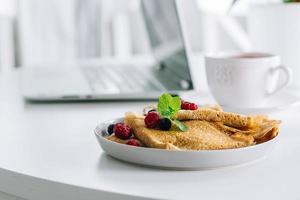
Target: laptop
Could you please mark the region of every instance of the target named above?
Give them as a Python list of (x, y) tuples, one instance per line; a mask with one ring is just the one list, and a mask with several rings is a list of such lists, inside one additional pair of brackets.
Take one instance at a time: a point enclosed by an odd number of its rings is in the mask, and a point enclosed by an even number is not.
[(188, 52), (186, 45), (186, 38), (182, 26), (181, 10), (177, 0), (141, 0), (141, 7), (146, 28), (148, 34), (154, 61), (151, 65), (118, 65), (84, 64), (77, 66), (68, 67), (60, 66), (44, 67), (46, 66), (25, 67), (21, 68), (21, 81), (22, 93), (25, 99), (31, 101), (67, 101), (90, 100), (146, 100), (157, 99), (162, 92), (167, 91), (174, 94), (193, 89), (193, 84), (190, 72), (190, 66)]

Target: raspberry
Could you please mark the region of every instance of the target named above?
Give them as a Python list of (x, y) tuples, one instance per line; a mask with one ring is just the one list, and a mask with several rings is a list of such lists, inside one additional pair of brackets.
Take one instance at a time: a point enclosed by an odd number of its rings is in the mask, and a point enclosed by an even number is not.
[(198, 106), (196, 104), (185, 101), (182, 100), (181, 103), (181, 109), (186, 110), (197, 110), (198, 108)]
[(141, 146), (139, 142), (135, 139), (131, 139), (126, 142), (127, 145), (136, 146), (138, 147)]
[(185, 110), (189, 110), (189, 103), (184, 101), (182, 101), (181, 105), (181, 109)]
[(198, 108), (198, 106), (196, 105), (197, 104), (191, 103), (189, 107), (189, 110), (197, 110)]
[(113, 131), (118, 138), (123, 139), (129, 139), (132, 135), (132, 129), (128, 126), (123, 123), (118, 123), (114, 125)]
[(166, 118), (162, 118), (164, 119), (161, 119), (158, 125), (159, 129), (164, 130), (169, 130), (170, 129), (172, 124), (171, 123), (170, 119)]
[(145, 118), (144, 121), (147, 127), (150, 128), (154, 128), (159, 124), (160, 118), (159, 114), (157, 112), (151, 111), (153, 112), (149, 112)]

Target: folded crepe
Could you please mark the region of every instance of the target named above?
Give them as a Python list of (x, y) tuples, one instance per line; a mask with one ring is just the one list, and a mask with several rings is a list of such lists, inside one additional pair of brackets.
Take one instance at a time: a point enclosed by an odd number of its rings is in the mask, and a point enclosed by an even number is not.
[(174, 150), (188, 150), (223, 149), (243, 147), (249, 145), (253, 143), (253, 138), (250, 138), (244, 141), (242, 140), (236, 140), (227, 135), (222, 133), (214, 124), (206, 121), (196, 120), (192, 120), (184, 122), (188, 127), (188, 130), (185, 132), (179, 131), (176, 127), (172, 127), (171, 130), (165, 131), (154, 129), (150, 129), (145, 127), (144, 120), (140, 117), (133, 114), (130, 114), (125, 117), (125, 124), (129, 125), (134, 130), (134, 136), (138, 139), (148, 147), (154, 148)]
[[(144, 116), (139, 115), (132, 113), (127, 113), (123, 122), (133, 129), (133, 135), (147, 147), (172, 150), (208, 150), (227, 149), (244, 147), (267, 141), (277, 136), (279, 129), (280, 121), (274, 120), (270, 120), (265, 116), (248, 116), (225, 112), (224, 113), (220, 107), (204, 107), (193, 111), (187, 110), (180, 110), (177, 114), (177, 119), (182, 121), (188, 128), (188, 130), (184, 132), (180, 131), (177, 127), (173, 126), (170, 130), (166, 131), (155, 129), (150, 129), (145, 126), (144, 120)], [(108, 137), (109, 140), (120, 142), (113, 135)], [(124, 143), (122, 140), (120, 143)]]
[[(224, 112), (220, 106), (216, 105), (206, 105), (206, 106), (199, 108), (196, 110), (179, 110), (176, 117), (179, 120), (202, 120), (214, 122), (221, 122), (229, 126), (239, 128), (249, 128), (257, 126), (257, 125), (254, 120), (254, 117), (250, 116), (247, 116), (239, 114), (227, 112)], [(150, 107), (146, 107), (146, 108), (157, 109), (156, 106), (148, 106)], [(146, 113), (145, 111), (148, 109), (144, 109), (144, 115)]]
[(177, 114), (176, 118), (179, 120), (202, 120), (216, 122), (221, 122), (229, 126), (239, 128), (250, 128), (255, 126), (255, 122), (253, 117), (233, 113), (225, 112), (218, 110), (214, 110), (210, 108), (205, 107), (194, 110), (180, 110)]

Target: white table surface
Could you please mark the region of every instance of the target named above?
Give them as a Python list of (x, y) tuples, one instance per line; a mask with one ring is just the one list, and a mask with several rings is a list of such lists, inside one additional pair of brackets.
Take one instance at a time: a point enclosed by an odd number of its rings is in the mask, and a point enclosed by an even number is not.
[[(83, 199), (87, 200), (98, 199), (231, 199), (300, 199), (300, 134), (299, 130), (300, 118), (300, 108), (296, 108), (272, 115), (272, 116), (283, 120), (279, 143), (267, 158), (254, 164), (238, 167), (201, 171), (173, 171), (143, 167), (122, 162), (105, 155), (99, 146), (93, 133), (94, 128), (98, 122), (108, 119), (122, 116), (125, 111), (140, 111), (149, 102), (117, 102), (53, 104), (31, 104), (24, 102), (20, 94), (17, 79), (17, 72), (0, 72), (0, 191), (27, 199)], [(204, 92), (193, 97), (198, 103), (213, 102)]]

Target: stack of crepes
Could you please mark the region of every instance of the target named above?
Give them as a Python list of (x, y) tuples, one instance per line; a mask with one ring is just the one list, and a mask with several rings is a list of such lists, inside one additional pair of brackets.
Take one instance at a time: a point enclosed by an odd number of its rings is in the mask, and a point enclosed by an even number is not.
[[(172, 126), (171, 130), (166, 131), (154, 129), (150, 129), (145, 126), (144, 120), (144, 116), (132, 113), (126, 113), (124, 123), (130, 126), (133, 130), (134, 135), (144, 146), (154, 148), (173, 150), (206, 150), (229, 149), (249, 146), (265, 142), (277, 136), (279, 131), (279, 124), (282, 123), (278, 120), (270, 120), (266, 115), (249, 116), (233, 113), (223, 111), (221, 107), (217, 106), (207, 106), (196, 109), (198, 110), (180, 110), (177, 114), (176, 119), (180, 120), (188, 127), (187, 131), (183, 132)], [(108, 139), (117, 142), (122, 143), (126, 143), (113, 135), (108, 137)]]

